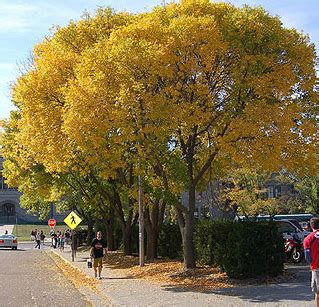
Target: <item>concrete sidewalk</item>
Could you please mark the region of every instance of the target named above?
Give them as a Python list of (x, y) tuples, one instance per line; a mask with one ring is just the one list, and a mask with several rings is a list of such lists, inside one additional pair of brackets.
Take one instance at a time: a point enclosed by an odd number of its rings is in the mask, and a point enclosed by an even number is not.
[[(215, 290), (206, 293), (198, 292), (180, 287), (165, 285), (160, 286), (141, 279), (135, 279), (129, 276), (119, 275), (105, 265), (102, 272), (103, 279), (98, 281), (98, 289), (111, 300), (100, 303), (96, 306), (199, 306), (294, 306), (314, 306), (314, 297), (310, 290), (310, 273), (308, 267), (304, 265), (292, 266), (288, 269), (296, 274), (296, 278), (292, 281), (281, 283), (267, 285), (238, 287), (225, 289)], [(71, 261), (71, 252), (68, 246), (63, 253), (54, 249), (54, 252), (89, 276), (94, 277), (93, 269), (88, 269), (86, 261), (88, 258), (88, 252), (85, 253), (79, 252), (74, 262)]]

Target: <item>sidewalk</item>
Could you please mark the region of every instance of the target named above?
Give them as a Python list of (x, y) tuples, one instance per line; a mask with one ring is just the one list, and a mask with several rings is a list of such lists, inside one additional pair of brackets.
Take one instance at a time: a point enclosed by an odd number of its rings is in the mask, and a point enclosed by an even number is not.
[[(134, 279), (128, 276), (114, 274), (116, 273), (105, 265), (102, 272), (103, 279), (98, 281), (98, 289), (111, 300), (94, 306), (197, 306), (291, 306), (314, 306), (314, 297), (310, 290), (310, 275), (308, 267), (304, 265), (294, 266), (288, 269), (296, 272), (296, 279), (290, 282), (266, 285), (238, 287), (233, 288), (216, 290), (204, 293), (190, 290), (186, 290), (181, 287), (173, 287), (162, 285), (157, 285), (141, 279)], [(63, 253), (54, 249), (54, 253), (66, 260), (86, 274), (92, 277), (94, 276), (93, 269), (88, 269), (86, 262), (88, 257), (88, 253), (79, 252), (74, 262), (71, 261), (71, 252), (68, 246)]]

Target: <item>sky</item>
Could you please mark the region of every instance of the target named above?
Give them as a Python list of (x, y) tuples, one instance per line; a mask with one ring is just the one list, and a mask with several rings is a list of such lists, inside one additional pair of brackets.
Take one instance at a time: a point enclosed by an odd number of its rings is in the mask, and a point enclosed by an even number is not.
[[(44, 37), (50, 34), (50, 28), (55, 25), (63, 26), (67, 25), (70, 20), (78, 20), (85, 10), (92, 13), (99, 7), (109, 6), (119, 11), (140, 12), (149, 10), (156, 5), (163, 3), (161, 0), (59, 0), (0, 0), (0, 119), (8, 118), (10, 112), (13, 108), (10, 99), (10, 85), (19, 75), (19, 67), (30, 57), (34, 45), (42, 41)], [(300, 31), (310, 35), (310, 39), (316, 46), (319, 55), (319, 1), (317, 0), (242, 0), (232, 0), (224, 2), (229, 2), (237, 6), (248, 4), (252, 6), (262, 6), (269, 12), (280, 17), (285, 27), (290, 28), (295, 28)]]

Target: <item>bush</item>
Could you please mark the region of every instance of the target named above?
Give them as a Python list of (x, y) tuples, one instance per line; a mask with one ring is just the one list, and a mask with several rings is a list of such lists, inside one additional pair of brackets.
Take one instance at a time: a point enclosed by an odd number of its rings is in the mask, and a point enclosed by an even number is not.
[(200, 264), (204, 264), (211, 265), (215, 264), (214, 253), (216, 246), (216, 238), (214, 228), (216, 228), (215, 223), (209, 220), (202, 220), (198, 221), (195, 228), (194, 239), (195, 250), (197, 262)]
[(196, 248), (197, 260), (202, 263), (219, 265), (226, 273), (229, 277), (238, 278), (255, 277), (261, 275), (266, 275), (275, 276), (282, 273), (284, 260), (283, 241), (275, 223), (271, 222), (261, 222), (247, 221), (241, 222), (227, 221), (209, 222), (205, 221), (197, 224), (194, 241)]
[(183, 260), (182, 244), (182, 240), (180, 230), (178, 225), (176, 224), (163, 224), (160, 231), (158, 241), (158, 255), (163, 257), (167, 257), (171, 259), (176, 259)]

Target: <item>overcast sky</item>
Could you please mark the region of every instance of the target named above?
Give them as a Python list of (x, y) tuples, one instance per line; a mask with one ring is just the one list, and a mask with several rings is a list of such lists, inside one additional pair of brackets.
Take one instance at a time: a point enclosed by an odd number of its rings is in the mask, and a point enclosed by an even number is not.
[[(45, 35), (49, 34), (49, 29), (54, 25), (66, 25), (70, 19), (77, 20), (85, 10), (92, 12), (99, 6), (110, 6), (118, 10), (123, 10), (134, 12), (149, 10), (154, 6), (163, 2), (160, 0), (90, 0), (0, 0), (0, 118), (8, 118), (9, 114), (13, 107), (10, 101), (10, 83), (19, 75), (18, 64), (24, 62), (26, 58), (30, 55), (34, 45), (43, 39)], [(311, 41), (315, 43), (318, 51), (319, 49), (319, 0), (246, 0), (233, 0), (227, 1), (241, 7), (243, 4), (256, 5), (261, 5), (273, 15), (278, 15), (287, 28), (293, 27), (300, 31), (309, 34)]]

